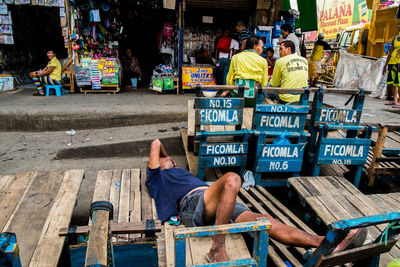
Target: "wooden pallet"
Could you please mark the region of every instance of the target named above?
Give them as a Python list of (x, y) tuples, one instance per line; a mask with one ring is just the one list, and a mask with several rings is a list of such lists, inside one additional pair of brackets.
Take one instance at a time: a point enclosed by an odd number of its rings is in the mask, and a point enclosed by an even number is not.
[[(154, 199), (150, 198), (145, 185), (146, 176), (146, 172), (139, 169), (124, 169), (122, 170), (102, 170), (98, 172), (94, 192), (93, 201), (108, 201), (113, 204), (114, 211), (113, 215), (112, 224), (134, 222), (142, 222), (148, 220), (154, 220), (158, 221), (157, 213), (155, 207)], [(120, 234), (115, 236), (114, 234), (113, 241), (126, 242), (132, 241), (145, 236), (140, 234)]]
[[(298, 177), (289, 179), (290, 186), (297, 192), (299, 196), (315, 213), (316, 217), (320, 219), (324, 225), (328, 225), (335, 221), (346, 219), (362, 217), (384, 213), (386, 211), (378, 206), (372, 199), (361, 192), (352, 184), (343, 177)], [(400, 257), (400, 244), (396, 244), (389, 253), (381, 254), (380, 266), (386, 266), (392, 259)], [(367, 240), (371, 241), (375, 240), (387, 225), (381, 224), (373, 227), (368, 227), (368, 235)]]
[(367, 197), (371, 199), (375, 204), (385, 212), (397, 212), (399, 211), (400, 203), (400, 192), (396, 192), (398, 193), (379, 194), (375, 194), (367, 195)]
[(12, 232), (16, 234), (17, 240), (20, 250), (20, 257), (22, 266), (57, 266), (65, 241), (65, 237), (59, 237), (58, 232), (60, 228), (69, 227), (73, 209), (75, 206), (77, 197), (81, 182), (84, 176), (84, 170), (67, 170), (69, 171), (35, 172), (31, 172), (13, 175), (0, 176), (0, 208), (1, 212), (0, 221), (0, 228), (1, 232)]

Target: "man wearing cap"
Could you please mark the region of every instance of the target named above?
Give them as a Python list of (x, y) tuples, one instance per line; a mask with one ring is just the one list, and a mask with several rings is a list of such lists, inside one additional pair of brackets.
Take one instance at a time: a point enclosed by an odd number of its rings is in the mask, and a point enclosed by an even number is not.
[(327, 42), (323, 41), (324, 37), (324, 33), (320, 33), (319, 32), (317, 41), (314, 43), (314, 47), (311, 56), (309, 60), (309, 79), (311, 83), (311, 85), (315, 85), (315, 84), (319, 77), (321, 73), (321, 61), (324, 49), (325, 50), (329, 50), (332, 48), (331, 47)]

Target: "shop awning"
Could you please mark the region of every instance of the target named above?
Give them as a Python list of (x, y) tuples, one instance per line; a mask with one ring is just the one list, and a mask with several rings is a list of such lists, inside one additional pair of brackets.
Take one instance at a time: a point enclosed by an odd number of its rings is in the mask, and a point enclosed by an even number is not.
[[(296, 22), (296, 28), (301, 28), (302, 32), (309, 31), (318, 30), (317, 10), (316, 5), (316, 0), (283, 0), (283, 9), (288, 10), (292, 9), (297, 9), (300, 13), (300, 17), (299, 18)], [(296, 4), (297, 4), (297, 8), (296, 8)]]
[(256, 7), (256, 0), (186, 0), (186, 4), (188, 7), (195, 8), (207, 8), (232, 9), (255, 9)]

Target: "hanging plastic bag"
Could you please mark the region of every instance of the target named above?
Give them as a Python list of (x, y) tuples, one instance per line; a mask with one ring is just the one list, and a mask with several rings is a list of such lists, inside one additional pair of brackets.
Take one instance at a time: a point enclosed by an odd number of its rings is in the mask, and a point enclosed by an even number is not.
[(290, 145), (291, 143), (286, 137), (287, 135), (287, 131), (284, 132), (280, 135), (274, 139), (272, 143), (274, 144), (283, 145)]
[(255, 181), (254, 176), (252, 172), (248, 170), (246, 170), (243, 175), (243, 178), (242, 189), (243, 187), (246, 191), (249, 190), (250, 186), (254, 186), (255, 185)]

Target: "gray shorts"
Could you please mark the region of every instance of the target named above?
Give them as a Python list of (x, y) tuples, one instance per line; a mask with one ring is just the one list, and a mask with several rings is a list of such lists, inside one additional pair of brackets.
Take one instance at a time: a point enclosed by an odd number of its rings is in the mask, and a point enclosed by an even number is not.
[[(190, 194), (185, 196), (180, 202), (180, 206), (179, 215), (184, 225), (188, 227), (199, 226), (204, 226), (203, 216), (204, 210), (204, 204), (203, 197), (205, 189), (202, 189), (195, 191)], [(241, 203), (236, 202), (230, 223), (234, 222), (239, 215), (245, 211), (251, 210), (246, 206)]]

